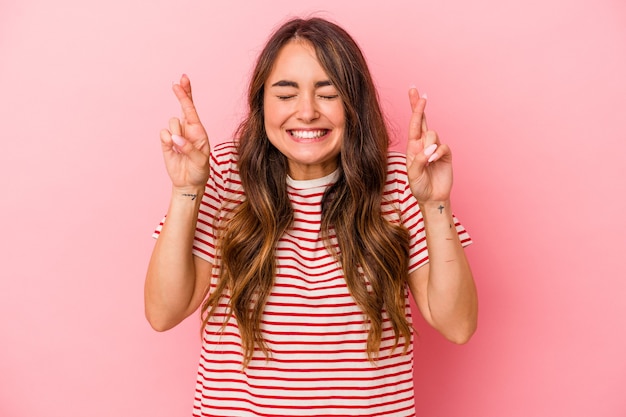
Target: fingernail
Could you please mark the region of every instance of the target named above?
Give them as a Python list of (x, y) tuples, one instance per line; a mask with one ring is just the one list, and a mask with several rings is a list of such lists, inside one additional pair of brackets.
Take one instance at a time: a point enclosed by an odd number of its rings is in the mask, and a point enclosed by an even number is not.
[(426, 93), (424, 93), (421, 95), (421, 99), (422, 98), (426, 100), (428, 97)]
[[(437, 144), (432, 144), (427, 147), (423, 151), (426, 156), (430, 156), (434, 153), (437, 148)], [(429, 161), (430, 163), (430, 160)]]
[(180, 147), (184, 146), (185, 142), (185, 139), (182, 137), (178, 135), (171, 135), (172, 139), (175, 144)]
[(438, 156), (438, 154), (437, 153), (433, 153), (428, 160), (428, 163), (430, 163), (435, 160)]
[(411, 89), (415, 89), (417, 88), (415, 84), (411, 84), (409, 87), (410, 91)]

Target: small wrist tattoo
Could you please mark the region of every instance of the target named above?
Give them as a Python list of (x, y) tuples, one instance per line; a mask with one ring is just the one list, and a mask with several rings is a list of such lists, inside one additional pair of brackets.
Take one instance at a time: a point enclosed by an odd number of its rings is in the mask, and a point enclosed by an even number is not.
[(444, 208), (446, 208), (442, 205), (441, 204), (438, 208), (440, 212), (441, 213), (442, 213)]
[(184, 197), (191, 197), (191, 199), (192, 201), (196, 199), (197, 198), (197, 194), (190, 194), (186, 193), (181, 195)]

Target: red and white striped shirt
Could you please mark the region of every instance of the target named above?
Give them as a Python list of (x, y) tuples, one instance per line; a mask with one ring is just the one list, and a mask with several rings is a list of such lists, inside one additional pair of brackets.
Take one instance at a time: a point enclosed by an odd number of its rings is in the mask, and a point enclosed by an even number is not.
[[(220, 305), (204, 330), (193, 411), (195, 417), (233, 416), (240, 417), (329, 416), (415, 416), (413, 377), (413, 339), (408, 352), (403, 353), (403, 338), (393, 352), (394, 334), (387, 316), (383, 311), (383, 333), (378, 359), (372, 364), (366, 354), (367, 331), (362, 312), (349, 293), (341, 267), (327, 250), (320, 237), (321, 199), (326, 188), (336, 180), (336, 172), (323, 178), (301, 181), (288, 178), (287, 186), (295, 215), (294, 223), (278, 243), (276, 250), (277, 269), (274, 286), (267, 302), (262, 321), (262, 333), (271, 354), (268, 360), (259, 349), (245, 370), (242, 366), (241, 340), (234, 316), (222, 330), (227, 301)], [(211, 173), (201, 205), (193, 249), (195, 255), (214, 263), (216, 255), (213, 228), (214, 221), (224, 203), (235, 205), (244, 198), (237, 166), (237, 153), (233, 143), (224, 143), (213, 148), (211, 158)], [(422, 215), (408, 185), (404, 155), (393, 152), (388, 156), (388, 172), (382, 213), (389, 221), (403, 224), (410, 232), (410, 273), (428, 261)], [(471, 242), (464, 228), (455, 219), (457, 231), (464, 246)], [(406, 315), (411, 324), (411, 312), (406, 289)], [(214, 270), (211, 288), (215, 288), (217, 274)]]

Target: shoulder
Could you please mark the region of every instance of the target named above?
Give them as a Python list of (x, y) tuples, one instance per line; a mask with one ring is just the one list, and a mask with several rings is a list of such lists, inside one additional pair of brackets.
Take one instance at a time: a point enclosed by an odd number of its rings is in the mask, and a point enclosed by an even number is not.
[(229, 141), (220, 143), (211, 148), (210, 160), (211, 168), (220, 175), (231, 176), (233, 173), (238, 175), (238, 171), (237, 167), (238, 157), (237, 144), (233, 141)]
[(389, 151), (387, 155), (387, 161), (388, 171), (398, 171), (406, 173), (406, 155), (398, 151)]
[(217, 192), (231, 194), (229, 193), (239, 194), (243, 193), (239, 174), (238, 163), (238, 150), (236, 141), (227, 141), (213, 146), (211, 150), (210, 161), (210, 166), (211, 172), (209, 184), (213, 184)]
[(397, 151), (390, 151), (387, 156), (387, 175), (386, 188), (393, 186), (404, 189), (408, 182), (406, 167), (406, 155)]
[(237, 143), (234, 141), (226, 141), (228, 142), (223, 142), (216, 145), (211, 149), (211, 158), (216, 162), (221, 165), (227, 163), (236, 163), (238, 158)]

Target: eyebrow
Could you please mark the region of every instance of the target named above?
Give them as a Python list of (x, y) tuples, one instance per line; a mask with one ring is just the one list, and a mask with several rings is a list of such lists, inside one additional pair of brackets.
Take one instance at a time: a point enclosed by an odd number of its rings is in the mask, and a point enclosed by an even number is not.
[[(292, 81), (284, 80), (280, 80), (270, 86), (275, 87), (291, 87), (298, 88), (298, 84), (296, 82)], [(329, 80), (325, 80), (323, 81), (319, 81), (314, 84), (315, 88), (318, 88), (326, 86), (331, 86), (333, 85), (331, 81)]]

